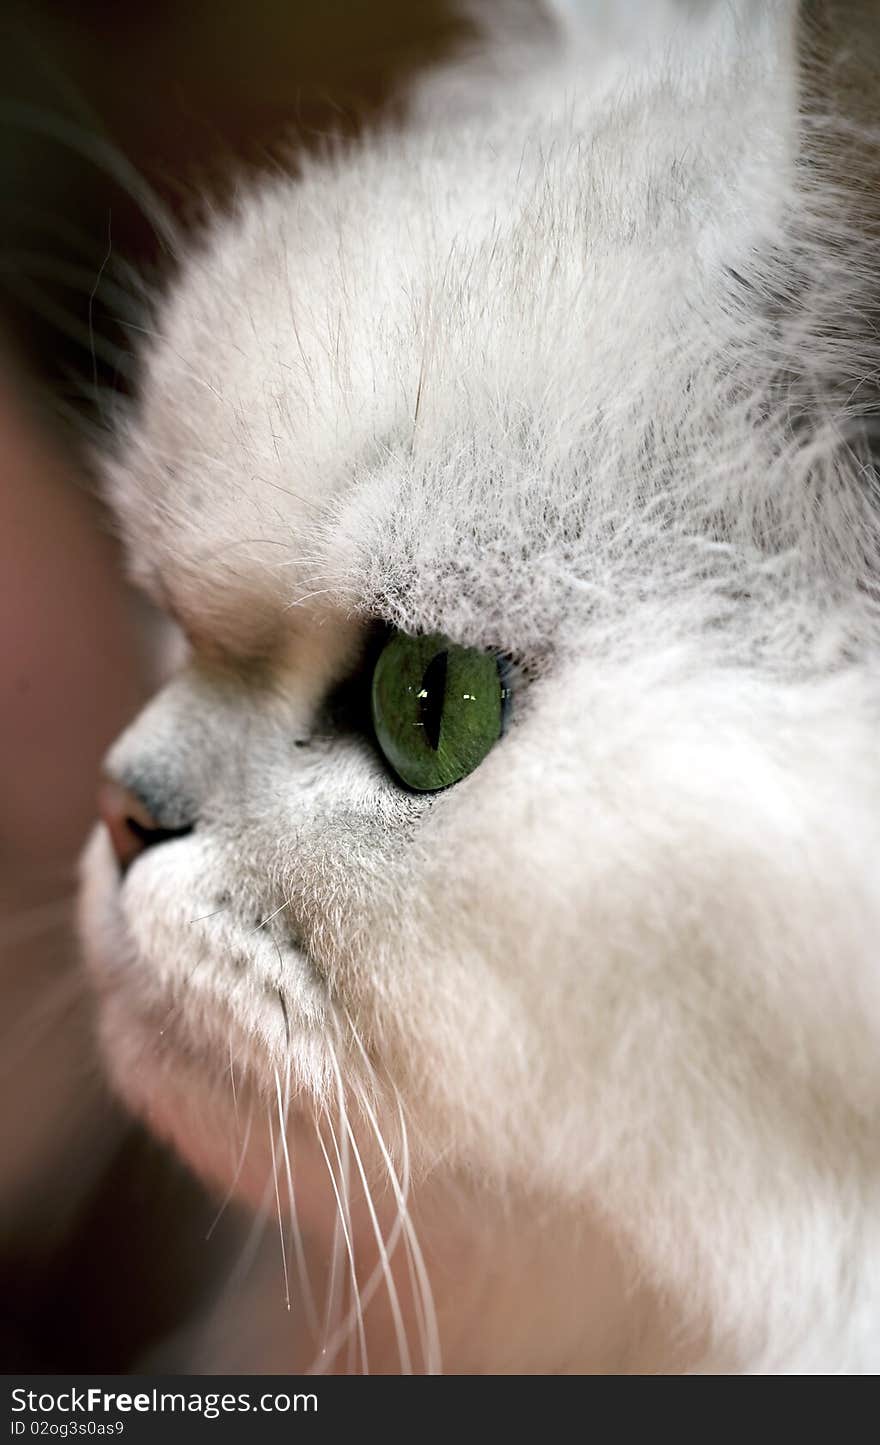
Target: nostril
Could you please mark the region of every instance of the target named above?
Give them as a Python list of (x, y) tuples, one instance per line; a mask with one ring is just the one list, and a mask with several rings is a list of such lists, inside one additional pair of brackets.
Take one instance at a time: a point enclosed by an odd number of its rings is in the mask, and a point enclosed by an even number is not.
[(113, 848), (123, 873), (135, 858), (151, 847), (172, 839), (184, 836), (192, 831), (191, 825), (174, 828), (163, 827), (139, 796), (129, 788), (112, 780), (105, 780), (100, 786), (98, 796), (98, 812), (108, 831)]

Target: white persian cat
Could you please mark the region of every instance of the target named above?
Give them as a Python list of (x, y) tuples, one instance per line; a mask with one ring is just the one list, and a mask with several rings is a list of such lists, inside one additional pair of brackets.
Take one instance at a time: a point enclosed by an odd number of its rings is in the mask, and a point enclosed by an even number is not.
[(84, 858), (83, 927), (108, 1069), (121, 1095), (209, 1181), (278, 1218), (294, 1323), (288, 1368), (395, 1372), (872, 1371), (880, 1367), (880, 722), (876, 440), (880, 209), (876, 188), (877, 27), (868, 5), (765, 2), (572, 4), (541, 15), (524, 4), (485, 5), (485, 46), (416, 91), (405, 124), (304, 162), (298, 175), (257, 183), (192, 247), (146, 347), (141, 397), (120, 422), (103, 471), (136, 578), (184, 630), (190, 650), (176, 674), (109, 753), (101, 824)]

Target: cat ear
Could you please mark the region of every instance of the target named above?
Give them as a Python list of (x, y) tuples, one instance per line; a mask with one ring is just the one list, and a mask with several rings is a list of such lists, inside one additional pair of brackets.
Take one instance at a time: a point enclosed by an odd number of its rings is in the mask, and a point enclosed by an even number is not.
[(604, 0), (543, 0), (544, 8), (547, 12), (564, 24), (569, 25), (581, 24), (586, 21), (593, 23), (602, 11), (608, 8)]
[(612, 22), (627, 14), (634, 18), (643, 15), (653, 0), (542, 0), (544, 11), (566, 29), (575, 30), (583, 28), (600, 29), (609, 28)]
[(458, 0), (457, 8), (462, 15), (475, 22), (480, 32), (496, 41), (520, 41), (540, 33), (548, 23), (558, 34), (574, 37), (582, 33), (601, 39), (618, 31), (650, 24), (658, 11), (675, 8), (688, 0), (506, 0), (503, 6), (496, 0)]
[[(542, 6), (546, 14), (567, 32), (589, 30), (598, 36), (615, 32), (630, 32), (634, 27), (654, 25), (658, 18), (658, 12), (670, 14), (687, 9), (688, 0), (542, 0)], [(698, 5), (704, 0), (695, 0)]]

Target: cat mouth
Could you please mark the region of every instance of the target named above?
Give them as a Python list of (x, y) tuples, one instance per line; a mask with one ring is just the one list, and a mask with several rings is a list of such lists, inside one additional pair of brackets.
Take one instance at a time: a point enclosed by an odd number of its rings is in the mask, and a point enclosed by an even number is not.
[(114, 1010), (122, 1010), (163, 1062), (175, 1054), (216, 1075), (218, 1058), (226, 1061), (233, 1050), (259, 1075), (265, 1075), (267, 1063), (287, 1069), (304, 1054), (310, 1056), (326, 1032), (332, 1011), (325, 977), (285, 904), (252, 908), (247, 913), (222, 889), (193, 891), (185, 877), (179, 882), (152, 864), (150, 852), (135, 861), (121, 880), (104, 829), (97, 828), (84, 855), (81, 923), (87, 964), (101, 995), (114, 997)]

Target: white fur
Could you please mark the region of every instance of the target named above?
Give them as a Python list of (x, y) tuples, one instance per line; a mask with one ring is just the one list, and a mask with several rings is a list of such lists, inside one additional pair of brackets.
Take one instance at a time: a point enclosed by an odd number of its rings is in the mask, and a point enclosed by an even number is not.
[[(195, 815), (196, 832), (145, 854), (119, 886), (101, 833), (86, 858), (85, 929), (103, 1001), (107, 1058), (122, 1091), (207, 1172), (227, 1113), (229, 1048), (263, 1094), (290, 1057), (278, 990), (285, 996), (302, 1107), (334, 1093), (326, 1039), (339, 1036), (345, 1078), (364, 1081), (363, 1060), (341, 1022), (350, 1015), (377, 1069), (400, 1090), (425, 1196), (449, 1179), (483, 1222), (544, 1200), (520, 1306), (545, 1282), (533, 1332), (505, 1346), (510, 1310), (499, 1311), (496, 1368), (582, 1370), (621, 1365), (596, 1351), (595, 1257), (559, 1224), (587, 1210), (659, 1299), (690, 1369), (869, 1372), (880, 1365), (880, 939), (876, 482), (861, 444), (865, 388), (880, 359), (865, 318), (878, 277), (876, 242), (860, 230), (860, 189), (848, 186), (845, 114), (799, 115), (794, 6), (745, 2), (653, 9), (651, 25), (601, 27), (609, 7), (571, 6), (561, 38), (523, 26), (488, 54), (425, 84), (406, 127), (304, 163), (300, 177), (260, 184), (193, 249), (147, 349), (143, 399), (122, 422), (107, 481), (136, 575), (190, 632), (194, 658), (113, 749), (111, 771), (166, 798), (169, 826)], [(312, 735), (329, 687), (354, 667), (367, 618), (513, 653), (519, 672), (511, 729), (472, 776), (429, 801), (399, 792), (362, 737)], [(488, 1274), (509, 1256), (479, 1226), (480, 1258)], [(493, 1368), (492, 1357), (461, 1344), (458, 1368)], [(619, 1284), (618, 1316), (644, 1303)]]

